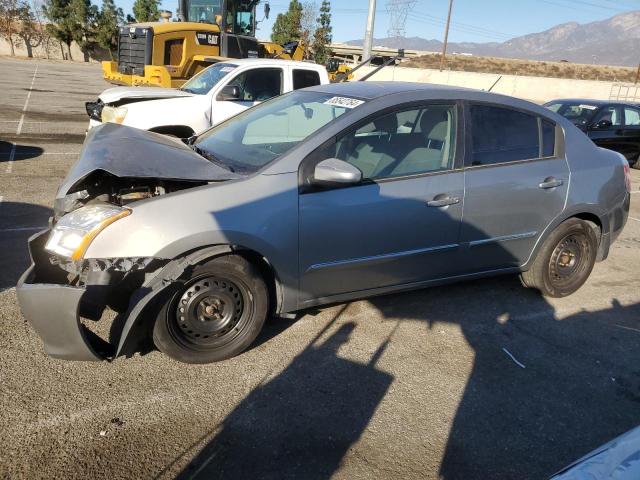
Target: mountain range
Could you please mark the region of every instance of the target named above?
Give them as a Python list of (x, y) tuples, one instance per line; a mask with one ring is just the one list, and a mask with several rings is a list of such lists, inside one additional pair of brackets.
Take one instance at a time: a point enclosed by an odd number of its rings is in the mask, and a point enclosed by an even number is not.
[[(617, 15), (606, 20), (583, 24), (572, 22), (557, 25), (545, 31), (517, 37), (504, 42), (472, 43), (449, 43), (448, 52), (464, 53), (482, 56), (554, 61), (566, 60), (571, 62), (610, 65), (637, 66), (640, 62), (640, 10)], [(442, 44), (439, 40), (416, 37), (374, 38), (374, 46), (438, 52), (442, 51)], [(345, 43), (352, 45), (362, 45), (363, 40), (353, 40)]]

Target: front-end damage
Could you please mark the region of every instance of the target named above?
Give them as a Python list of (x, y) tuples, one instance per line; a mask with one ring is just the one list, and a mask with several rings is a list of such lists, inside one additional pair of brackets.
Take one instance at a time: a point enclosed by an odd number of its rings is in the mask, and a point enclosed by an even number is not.
[[(88, 135), (79, 160), (72, 168), (58, 191), (49, 228), (29, 238), (29, 249), (32, 262), (17, 284), (17, 294), (23, 314), (44, 341), (46, 353), (54, 357), (72, 360), (100, 360), (133, 353), (139, 346), (137, 335), (140, 330), (132, 327), (144, 321), (145, 309), (162, 291), (177, 280), (191, 264), (183, 259), (158, 258), (153, 251), (147, 256), (120, 258), (85, 258), (86, 249), (95, 237), (112, 222), (135, 213), (135, 204), (178, 191), (233, 179), (238, 176), (206, 160), (181, 142), (164, 138), (157, 139), (155, 134), (115, 125), (105, 125), (95, 129)], [(95, 332), (95, 322), (105, 319), (109, 311), (117, 313), (109, 333), (100, 335)]]
[[(194, 266), (208, 259), (231, 251), (231, 246), (219, 245), (201, 249), (174, 260), (149, 257), (66, 261), (48, 253), (44, 248), (50, 231), (46, 229), (30, 238), (29, 247), (32, 263), (20, 279), (16, 287), (19, 304), (24, 315), (43, 341), (46, 353), (53, 357), (67, 360), (88, 361), (111, 360), (121, 355), (130, 356), (145, 349), (150, 339), (150, 329), (157, 313), (156, 301), (162, 298), (169, 288), (177, 288), (186, 272)], [(95, 322), (104, 321), (108, 311), (116, 312), (107, 338), (96, 333)]]

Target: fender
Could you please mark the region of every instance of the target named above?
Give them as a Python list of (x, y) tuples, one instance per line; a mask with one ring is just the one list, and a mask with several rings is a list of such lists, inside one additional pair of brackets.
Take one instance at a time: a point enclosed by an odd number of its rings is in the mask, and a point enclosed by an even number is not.
[(132, 294), (128, 309), (124, 315), (125, 321), (121, 332), (115, 357), (122, 355), (132, 355), (134, 351), (130, 350), (140, 338), (136, 338), (136, 331), (134, 327), (139, 325), (142, 320), (142, 315), (146, 307), (163, 291), (178, 280), (187, 269), (201, 262), (224, 254), (231, 253), (234, 249), (229, 245), (216, 245), (198, 250), (180, 258), (171, 261), (161, 268), (159, 272), (148, 280), (137, 290)]
[(550, 234), (562, 223), (570, 218), (586, 214), (594, 216), (598, 218), (602, 227), (601, 236), (599, 244), (598, 259), (600, 260), (607, 257), (609, 244), (601, 240), (608, 238), (609, 232), (609, 224), (606, 213), (596, 205), (590, 204), (583, 204), (581, 205), (576, 205), (564, 210), (547, 226), (539, 237), (527, 261), (521, 266), (521, 270), (525, 271), (529, 269), (535, 260), (540, 249)]

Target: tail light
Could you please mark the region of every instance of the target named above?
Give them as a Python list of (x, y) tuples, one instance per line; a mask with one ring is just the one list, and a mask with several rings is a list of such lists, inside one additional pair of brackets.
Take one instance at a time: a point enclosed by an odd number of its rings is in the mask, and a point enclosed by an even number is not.
[(628, 163), (625, 163), (624, 168), (625, 181), (625, 185), (627, 192), (631, 193), (631, 180), (630, 167)]

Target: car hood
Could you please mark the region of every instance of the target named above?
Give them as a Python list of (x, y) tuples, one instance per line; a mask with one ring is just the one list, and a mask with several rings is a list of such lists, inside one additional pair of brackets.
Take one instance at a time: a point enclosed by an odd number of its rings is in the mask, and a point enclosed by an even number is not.
[(162, 135), (112, 123), (106, 123), (90, 130), (85, 140), (79, 159), (71, 168), (58, 191), (56, 198), (62, 198), (70, 192), (74, 191), (74, 187), (92, 173), (98, 171), (103, 171), (121, 178), (147, 178), (169, 180), (200, 181), (220, 181), (236, 179), (241, 176), (209, 161), (196, 153), (180, 140)]
[(123, 104), (122, 100), (133, 99), (149, 99), (147, 100), (166, 98), (185, 97), (194, 96), (191, 93), (176, 89), (168, 88), (146, 87), (125, 87), (123, 86), (110, 88), (104, 91), (100, 94), (99, 99), (105, 104), (117, 103)]

